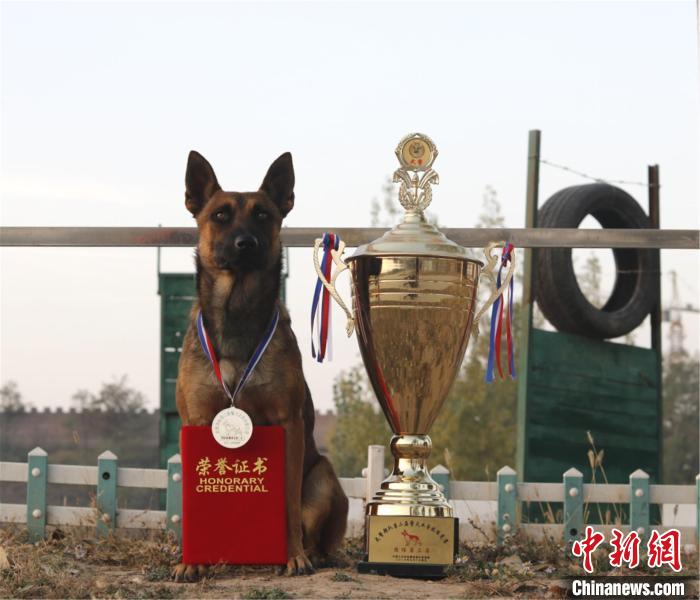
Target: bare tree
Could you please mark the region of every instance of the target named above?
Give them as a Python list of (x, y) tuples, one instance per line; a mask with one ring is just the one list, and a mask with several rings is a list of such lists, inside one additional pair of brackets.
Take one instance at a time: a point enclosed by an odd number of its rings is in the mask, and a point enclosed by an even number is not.
[(127, 385), (127, 376), (123, 375), (121, 378), (110, 383), (103, 383), (99, 393), (95, 394), (85, 389), (78, 390), (72, 397), (72, 401), (77, 408), (84, 410), (96, 410), (126, 412), (134, 412), (145, 408), (146, 399), (143, 393)]
[(0, 389), (0, 408), (4, 411), (22, 411), (32, 407), (31, 403), (24, 401), (21, 394), (15, 381), (7, 381)]

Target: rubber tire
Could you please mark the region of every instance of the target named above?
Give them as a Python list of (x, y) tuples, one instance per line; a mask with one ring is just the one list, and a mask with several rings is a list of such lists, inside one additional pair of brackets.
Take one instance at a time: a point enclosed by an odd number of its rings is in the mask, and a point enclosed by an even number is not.
[[(542, 312), (552, 325), (560, 331), (600, 339), (616, 338), (625, 335), (640, 325), (649, 313), (657, 300), (656, 252), (648, 249), (613, 249), (617, 273), (614, 286), (607, 303), (600, 309), (591, 304), (581, 290), (575, 275), (571, 249), (543, 248), (535, 251), (533, 286), (536, 300)], [(635, 199), (624, 191), (609, 184), (597, 183), (570, 187), (560, 190), (549, 198), (538, 212), (538, 228), (577, 228), (586, 216), (591, 215), (605, 228), (650, 228), (649, 219)]]

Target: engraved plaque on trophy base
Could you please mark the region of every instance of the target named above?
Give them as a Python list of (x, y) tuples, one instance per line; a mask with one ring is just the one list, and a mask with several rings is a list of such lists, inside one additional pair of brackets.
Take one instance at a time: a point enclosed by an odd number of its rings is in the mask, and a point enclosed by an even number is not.
[(358, 572), (403, 577), (437, 579), (445, 577), (445, 567), (454, 563), (454, 556), (457, 551), (458, 529), (458, 519), (451, 517), (372, 516), (367, 516), (367, 560), (358, 564)]

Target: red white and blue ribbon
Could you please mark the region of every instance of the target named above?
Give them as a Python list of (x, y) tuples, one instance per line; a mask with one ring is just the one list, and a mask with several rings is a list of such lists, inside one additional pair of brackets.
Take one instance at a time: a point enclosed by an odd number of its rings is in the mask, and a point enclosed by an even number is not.
[(222, 376), (217, 356), (204, 325), (202, 311), (200, 310), (197, 316), (196, 323), (197, 331), (201, 346), (212, 366), (216, 377), (233, 405), (238, 394), (243, 388), (252, 374), (267, 348), (276, 330), (279, 320), (279, 307), (276, 305), (270, 322), (261, 341), (256, 348), (233, 392), (231, 392)]
[[(491, 317), (490, 332), (489, 354), (485, 379), (487, 383), (495, 380), (494, 363), (497, 368), (500, 378), (505, 379), (501, 363), (501, 342), (503, 326), (503, 317), (506, 291), (498, 296), (493, 305)], [(513, 312), (513, 278), (511, 278), (507, 291), (508, 295), (508, 304), (506, 312), (506, 322), (505, 326), (506, 336), (508, 373), (514, 380), (516, 376), (515, 370), (512, 328)], [(501, 287), (501, 279), (502, 271), (512, 259), (514, 248), (513, 244), (507, 243), (502, 250), (501, 261), (496, 280), (497, 289)]]
[[(321, 363), (325, 358), (332, 359), (331, 342), (331, 317), (330, 294), (319, 277), (316, 283), (311, 310), (311, 347), (312, 357)], [(321, 263), (321, 269), (327, 282), (330, 281), (333, 262), (330, 250), (338, 250), (340, 242), (340, 236), (332, 233), (324, 233), (322, 240), (323, 257)]]

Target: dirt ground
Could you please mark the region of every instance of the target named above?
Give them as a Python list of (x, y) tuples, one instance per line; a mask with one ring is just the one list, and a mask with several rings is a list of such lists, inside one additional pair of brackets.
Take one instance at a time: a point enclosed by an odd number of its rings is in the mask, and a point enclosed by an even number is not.
[[(461, 582), (450, 579), (437, 582), (432, 582), (359, 574), (353, 569), (324, 569), (311, 576), (279, 579), (273, 572), (235, 576), (221, 576), (195, 584), (178, 584), (167, 582), (151, 583), (135, 573), (113, 571), (102, 575), (120, 589), (135, 588), (148, 591), (146, 597), (184, 598), (228, 598), (241, 599), (264, 598), (374, 599), (403, 598), (427, 598), (432, 599), (497, 597), (563, 598), (566, 583), (541, 578), (526, 582), (507, 583), (495, 581)], [(105, 582), (98, 579), (97, 584), (106, 589)], [(113, 597), (138, 597), (126, 595)], [(99, 587), (94, 594), (100, 595)]]
[[(355, 567), (363, 551), (358, 540), (350, 540), (332, 567), (321, 569), (312, 576), (290, 577), (277, 575), (273, 567), (212, 567), (208, 576), (197, 583), (175, 583), (170, 580), (171, 569), (179, 560), (179, 547), (163, 535), (142, 539), (114, 538), (96, 540), (92, 532), (77, 533), (54, 530), (49, 540), (35, 544), (26, 543), (26, 534), (21, 529), (3, 528), (0, 532), (0, 598), (232, 598), (237, 599), (316, 598), (428, 598), (432, 599), (502, 597), (529, 598), (566, 598), (566, 576), (583, 574), (581, 567), (571, 559), (567, 549), (554, 542), (531, 543), (526, 540), (515, 540), (509, 547), (497, 548), (489, 544), (462, 547), (457, 564), (451, 568), (447, 578), (435, 582), (358, 574)], [(697, 556), (686, 556), (683, 575), (697, 576)], [(601, 554), (596, 562), (600, 570), (604, 570), (608, 559)], [(696, 582), (690, 597), (698, 597)]]

